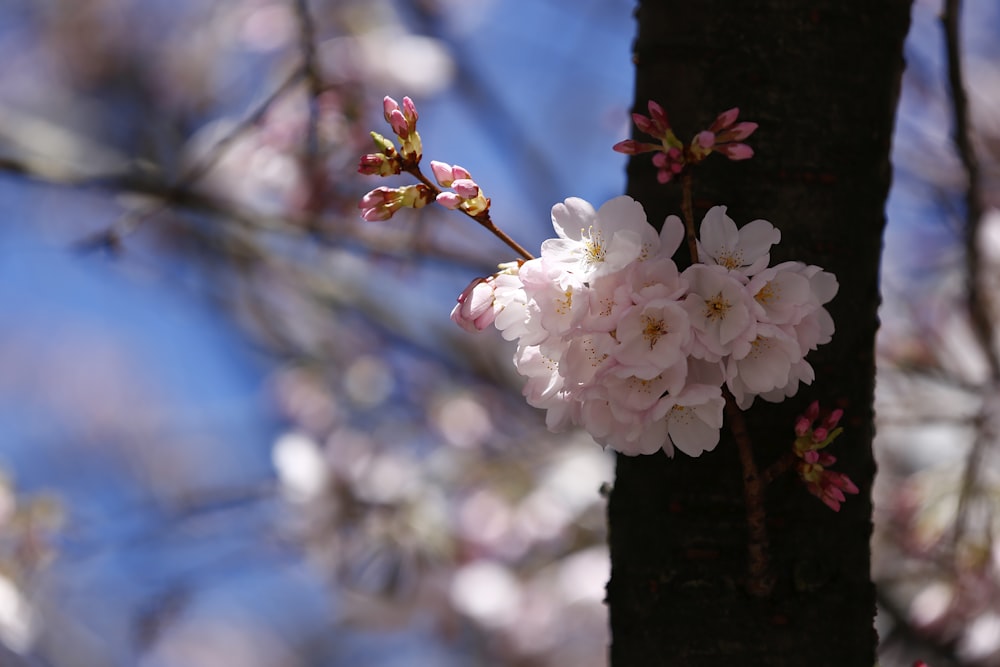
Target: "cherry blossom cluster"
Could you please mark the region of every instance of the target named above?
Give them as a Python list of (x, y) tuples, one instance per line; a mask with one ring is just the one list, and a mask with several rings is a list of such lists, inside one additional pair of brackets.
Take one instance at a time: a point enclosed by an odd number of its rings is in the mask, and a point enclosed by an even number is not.
[(814, 401), (797, 421), (795, 427), (796, 439), (794, 443), (794, 451), (798, 459), (796, 468), (808, 491), (819, 498), (822, 502), (835, 511), (839, 511), (841, 503), (845, 501), (845, 493), (856, 494), (860, 491), (847, 475), (827, 469), (837, 461), (834, 455), (821, 451), (840, 435), (843, 429), (837, 426), (843, 414), (842, 410), (836, 409), (820, 421), (820, 411), (818, 402)]
[(600, 443), (628, 455), (680, 450), (694, 457), (716, 446), (723, 421), (724, 385), (744, 410), (758, 397), (775, 403), (795, 394), (800, 383), (812, 383), (814, 370), (805, 359), (808, 352), (831, 339), (835, 324), (824, 307), (839, 287), (833, 274), (797, 261), (770, 266), (770, 248), (781, 239), (779, 231), (767, 221), (756, 220), (738, 228), (721, 205), (711, 209), (702, 220), (697, 248), (700, 261), (680, 272), (672, 257), (686, 235), (680, 218), (669, 216), (658, 234), (647, 221), (642, 205), (628, 197), (617, 197), (596, 209), (583, 199), (570, 198), (552, 208), (552, 221), (557, 237), (543, 242), (540, 258), (503, 265), (496, 275), (474, 281), (460, 297), (451, 318), (468, 330), (480, 330), (493, 323), (507, 340), (516, 340), (515, 367), (527, 380), (523, 393), (530, 405), (547, 410), (547, 426), (557, 431), (574, 424), (582, 426)]
[(653, 163), (657, 168), (657, 180), (662, 184), (668, 183), (689, 165), (698, 164), (714, 151), (732, 160), (750, 159), (754, 154), (752, 148), (742, 142), (756, 130), (758, 125), (752, 122), (736, 122), (739, 115), (739, 108), (733, 108), (721, 113), (709, 127), (695, 135), (689, 144), (685, 145), (673, 132), (664, 109), (651, 99), (648, 103), (649, 116), (633, 113), (632, 118), (637, 128), (642, 132), (659, 140), (657, 144), (628, 139), (613, 145), (613, 151), (631, 155), (654, 151)]

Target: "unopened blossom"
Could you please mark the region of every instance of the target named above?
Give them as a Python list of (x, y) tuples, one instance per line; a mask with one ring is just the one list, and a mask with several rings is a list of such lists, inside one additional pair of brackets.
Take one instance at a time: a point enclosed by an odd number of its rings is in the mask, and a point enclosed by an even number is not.
[(459, 296), (450, 316), (453, 321), (466, 331), (473, 332), (481, 331), (493, 323), (496, 316), (494, 306), (495, 300), (493, 283), (495, 278), (491, 276), (487, 278), (476, 278)]
[(362, 217), (367, 221), (382, 221), (391, 218), (394, 213), (403, 207), (421, 208), (433, 200), (433, 193), (430, 188), (422, 184), (417, 184), (397, 188), (379, 187), (369, 192), (360, 200), (358, 207), (362, 209)]
[(413, 163), (419, 162), (422, 156), (422, 145), (420, 137), (416, 129), (418, 114), (414, 104), (409, 97), (404, 97), (402, 106), (390, 97), (386, 96), (383, 101), (384, 116), (401, 142), (400, 153), (404, 159)]
[(793, 449), (799, 459), (796, 468), (808, 491), (819, 498), (822, 502), (835, 511), (839, 511), (841, 505), (845, 500), (845, 494), (858, 494), (859, 489), (847, 475), (828, 469), (836, 462), (836, 458), (823, 450), (839, 436), (843, 430), (838, 424), (843, 414), (843, 410), (837, 409), (827, 414), (823, 419), (819, 419), (819, 406), (817, 402), (813, 402), (804, 414), (797, 419), (793, 429), (796, 435)]
[(754, 155), (752, 148), (742, 142), (747, 138), (757, 129), (758, 125), (752, 122), (736, 122), (739, 114), (739, 108), (732, 108), (720, 114), (708, 129), (697, 134), (691, 143), (690, 150), (693, 161), (700, 161), (713, 152), (717, 152), (733, 160), (741, 160), (748, 159)]
[(707, 212), (701, 224), (698, 245), (699, 260), (707, 264), (716, 264), (744, 277), (750, 277), (767, 267), (770, 260), (770, 247), (780, 241), (780, 232), (770, 222), (763, 220), (755, 220), (738, 229), (733, 220), (726, 214), (726, 206), (715, 206)]
[(438, 161), (430, 161), (431, 169), (436, 181), (443, 187), (451, 187), (453, 182), (460, 179), (472, 179), (470, 172), (459, 165), (450, 165), (446, 163)]
[(470, 173), (462, 167), (437, 161), (431, 161), (431, 168), (437, 182), (443, 187), (450, 187), (454, 191), (444, 191), (437, 195), (437, 203), (449, 209), (459, 209), (474, 217), (488, 210), (491, 201), (486, 198), (478, 184), (473, 180)]
[(378, 152), (364, 155), (360, 158), (358, 172), (367, 175), (374, 175), (385, 176), (399, 174), (402, 170), (402, 161), (392, 141), (375, 132), (370, 132)]

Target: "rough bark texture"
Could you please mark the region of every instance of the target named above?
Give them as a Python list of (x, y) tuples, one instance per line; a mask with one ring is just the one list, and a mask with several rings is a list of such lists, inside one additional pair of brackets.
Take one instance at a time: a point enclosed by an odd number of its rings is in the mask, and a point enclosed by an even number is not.
[[(758, 402), (746, 414), (758, 466), (765, 467), (791, 446), (794, 419), (813, 399), (845, 409), (845, 432), (832, 447), (838, 469), (850, 475), (862, 489), (836, 514), (804, 490), (790, 472), (767, 487), (767, 507), (775, 590), (762, 600), (745, 593), (747, 534), (739, 458), (727, 431), (717, 449), (698, 458), (620, 457), (609, 509), (612, 573), (608, 591), (612, 633), (611, 662), (614, 667), (771, 665), (869, 667), (875, 664), (874, 589), (869, 577), (873, 422), (874, 344), (879, 296), (877, 280), (885, 202), (890, 182), (889, 146), (903, 62), (902, 47), (909, 20), (910, 0), (642, 0), (638, 9), (636, 110), (644, 113), (647, 99), (662, 103), (682, 140), (709, 125), (717, 112), (739, 105), (742, 119), (759, 122), (760, 128), (749, 142), (757, 152), (752, 161), (733, 163), (715, 155), (695, 171), (695, 215), (698, 220), (711, 205), (724, 204), (739, 225), (759, 217), (772, 221), (783, 233), (771, 262), (795, 259), (822, 266), (838, 276), (841, 291), (829, 307), (838, 328), (833, 341), (810, 356), (818, 380), (781, 405)], [(659, 186), (648, 154), (635, 157), (629, 165), (629, 193), (643, 203), (652, 222), (681, 211), (679, 185)]]

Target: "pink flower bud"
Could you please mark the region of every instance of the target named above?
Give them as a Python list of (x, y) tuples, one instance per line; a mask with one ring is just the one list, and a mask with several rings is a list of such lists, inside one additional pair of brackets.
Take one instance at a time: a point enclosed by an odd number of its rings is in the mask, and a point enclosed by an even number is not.
[(832, 429), (836, 427), (843, 415), (843, 410), (838, 408), (832, 411), (823, 422), (823, 426), (828, 429)]
[(458, 298), (458, 302), (451, 313), (451, 319), (466, 331), (473, 332), (481, 331), (494, 322), (496, 315), (494, 308), (494, 289), (492, 279), (484, 278), (477, 278), (465, 288)]
[(712, 147), (715, 145), (716, 137), (714, 133), (706, 130), (697, 134), (693, 143), (696, 144), (707, 151), (711, 151)]
[(478, 197), (480, 193), (480, 188), (475, 182), (466, 178), (456, 180), (452, 183), (452, 187), (458, 195), (464, 199), (472, 199)]
[(721, 113), (712, 124), (709, 129), (711, 131), (716, 133), (731, 126), (736, 120), (739, 114), (739, 107), (735, 107)]
[(819, 401), (813, 401), (808, 407), (803, 416), (808, 419), (810, 423), (814, 422), (818, 418), (819, 414)]
[(430, 165), (431, 165), (432, 172), (438, 184), (444, 187), (450, 187), (454, 179), (452, 172), (452, 167), (446, 163), (435, 161), (431, 161)]
[(436, 202), (446, 208), (452, 210), (456, 209), (463, 203), (463, 199), (457, 194), (453, 192), (442, 192), (437, 195)]
[(383, 100), (383, 108), (385, 120), (391, 124), (390, 115), (391, 117), (392, 112), (400, 110), (399, 104), (392, 98), (386, 95)]
[(828, 437), (828, 431), (822, 427), (818, 427), (813, 430), (811, 438), (814, 443), (822, 443)]
[(758, 128), (758, 124), (753, 122), (742, 122), (737, 124), (725, 132), (722, 140), (729, 142), (740, 142), (747, 138)]
[(402, 206), (402, 196), (399, 190), (382, 186), (369, 192), (360, 200), (358, 206), (362, 211), (362, 217), (367, 221), (381, 221), (388, 220)]
[(394, 133), (401, 139), (405, 139), (409, 136), (410, 130), (409, 126), (403, 114), (400, 110), (396, 109), (387, 114), (389, 123)]
[(801, 416), (797, 418), (794, 429), (795, 434), (800, 437), (806, 436), (809, 432), (813, 423), (805, 416)]
[(472, 179), (470, 172), (464, 168), (458, 165), (454, 165), (452, 168), (452, 176), (453, 180), (466, 179)]
[(633, 140), (624, 140), (615, 144), (612, 149), (617, 152), (630, 155), (653, 151), (657, 151), (661, 150), (662, 146)]
[(745, 144), (738, 143), (736, 144), (725, 144), (716, 146), (715, 150), (721, 153), (730, 159), (736, 161), (748, 159), (754, 156), (754, 150)]
[(641, 114), (633, 113), (632, 118), (634, 125), (642, 132), (656, 137), (657, 133), (655, 124), (651, 119)]
[(403, 101), (403, 109), (404, 115), (411, 129), (415, 129), (416, 123), (419, 117), (413, 101), (408, 96), (404, 96)]
[(657, 136), (665, 133), (671, 128), (665, 110), (659, 104), (652, 100), (650, 100), (647, 105), (651, 119), (659, 132), (653, 135)]

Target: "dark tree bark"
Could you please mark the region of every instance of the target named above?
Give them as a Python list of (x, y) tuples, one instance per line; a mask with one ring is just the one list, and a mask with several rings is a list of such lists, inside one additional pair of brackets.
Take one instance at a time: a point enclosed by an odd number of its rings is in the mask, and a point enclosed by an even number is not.
[[(709, 207), (722, 203), (739, 226), (759, 217), (773, 222), (783, 233), (771, 263), (793, 259), (820, 265), (838, 276), (841, 291), (828, 307), (838, 327), (832, 342), (809, 355), (818, 379), (781, 405), (758, 402), (745, 414), (758, 466), (765, 467), (791, 447), (794, 419), (813, 400), (845, 409), (845, 433), (830, 447), (838, 464), (862, 489), (836, 514), (807, 492), (791, 472), (768, 485), (766, 503), (775, 587), (768, 597), (747, 593), (747, 528), (739, 455), (727, 427), (717, 449), (698, 458), (656, 456), (620, 457), (609, 509), (612, 574), (608, 589), (612, 633), (611, 660), (614, 667), (771, 665), (869, 667), (875, 664), (874, 589), (869, 576), (870, 557), (874, 363), (879, 255), (890, 176), (889, 147), (903, 62), (902, 47), (909, 20), (910, 0), (695, 0), (641, 0), (637, 13), (635, 110), (644, 113), (649, 98), (662, 103), (682, 141), (709, 125), (718, 112), (739, 105), (742, 119), (761, 124), (750, 142), (757, 154), (748, 162), (731, 162), (715, 155), (694, 171), (695, 218), (699, 221)], [(652, 223), (680, 210), (680, 186), (657, 184), (649, 154), (634, 157), (629, 166), (629, 193), (644, 204)]]

